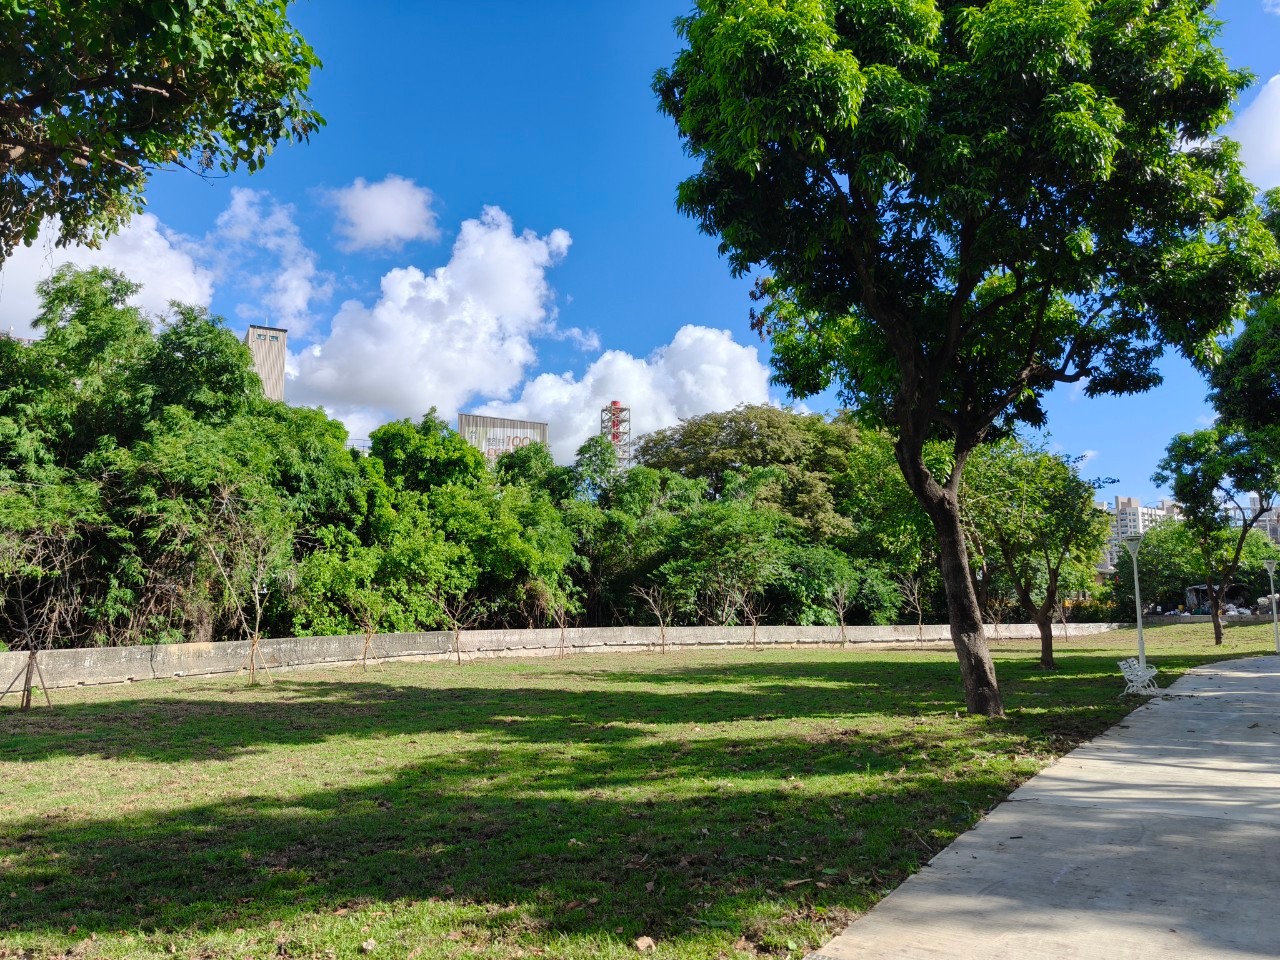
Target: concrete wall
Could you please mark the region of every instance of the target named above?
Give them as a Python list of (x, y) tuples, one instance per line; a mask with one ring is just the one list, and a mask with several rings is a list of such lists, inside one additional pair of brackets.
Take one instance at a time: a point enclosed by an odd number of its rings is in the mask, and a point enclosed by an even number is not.
[[(48, 651), (38, 655), (45, 686), (52, 688), (237, 672), (247, 662), (248, 641), (122, 647), (103, 647)], [(260, 661), (275, 671), (349, 664), (359, 660), (365, 643), (362, 636), (263, 639), (260, 643)], [(556, 655), (561, 649), (561, 635), (557, 629), (466, 631), (461, 636), (462, 659)], [(634, 652), (658, 649), (660, 631), (655, 627), (620, 627), (612, 628), (569, 628), (564, 635), (564, 653)], [(375, 656), (412, 661), (448, 660), (456, 656), (451, 632), (378, 635), (374, 640)], [(673, 627), (666, 630), (667, 648), (677, 649), (751, 646), (750, 627)], [(760, 648), (835, 645), (841, 641), (837, 627), (768, 626), (759, 628), (756, 641)], [(918, 640), (915, 626), (846, 627), (847, 642), (857, 645), (910, 642)], [(29, 655), (22, 652), (0, 653), (0, 684), (6, 684), (23, 668)], [(1033, 639), (1039, 636), (1034, 623), (1001, 626), (1001, 639)], [(1115, 628), (1114, 624), (1068, 624), (1066, 636), (1094, 635)], [(925, 641), (949, 641), (949, 628), (943, 624), (923, 627)], [(1054, 633), (1064, 636), (1059, 624)]]

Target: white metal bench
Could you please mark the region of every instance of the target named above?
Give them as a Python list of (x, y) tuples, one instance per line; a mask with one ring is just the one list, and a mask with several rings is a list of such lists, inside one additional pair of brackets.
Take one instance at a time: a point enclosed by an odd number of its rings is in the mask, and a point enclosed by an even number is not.
[(1142, 668), (1136, 658), (1128, 658), (1117, 662), (1127, 684), (1122, 696), (1130, 694), (1153, 695), (1160, 691), (1154, 680), (1158, 672), (1157, 668), (1149, 666)]

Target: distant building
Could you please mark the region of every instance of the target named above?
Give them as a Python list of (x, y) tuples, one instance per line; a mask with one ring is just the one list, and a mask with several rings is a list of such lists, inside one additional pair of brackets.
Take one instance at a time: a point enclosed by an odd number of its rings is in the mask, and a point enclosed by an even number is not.
[(1122, 541), (1128, 537), (1141, 535), (1161, 521), (1181, 518), (1181, 512), (1176, 502), (1166, 499), (1153, 506), (1142, 506), (1138, 498), (1117, 496), (1112, 505), (1096, 503), (1097, 508), (1106, 510), (1110, 516), (1111, 528), (1106, 549), (1106, 565), (1113, 568), (1124, 550)]
[(481, 452), (491, 464), (499, 457), (506, 452), (537, 442), (549, 446), (549, 428), (547, 423), (526, 421), (462, 413), (459, 417), (459, 432), (467, 442)]
[(262, 383), (265, 396), (276, 401), (284, 401), (285, 364), (287, 352), (287, 329), (279, 328), (251, 325), (246, 333), (244, 342), (248, 346), (253, 358), (254, 367)]
[[(1275, 544), (1280, 545), (1280, 508), (1275, 507), (1263, 513), (1256, 523), (1255, 528), (1263, 533)], [(1248, 496), (1247, 510), (1250, 517), (1257, 513), (1261, 504), (1259, 495), (1251, 492)], [(1235, 519), (1236, 525), (1240, 525), (1241, 520)]]

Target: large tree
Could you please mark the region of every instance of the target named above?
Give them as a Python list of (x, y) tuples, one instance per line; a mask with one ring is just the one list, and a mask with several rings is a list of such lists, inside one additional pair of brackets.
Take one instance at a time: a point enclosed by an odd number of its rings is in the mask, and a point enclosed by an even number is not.
[[(1156, 362), (1168, 346), (1203, 361), (1276, 255), (1231, 141), (1215, 136), (1250, 77), (1229, 67), (1215, 40), (1209, 0), (988, 0), (698, 0), (694, 13), (676, 22), (687, 49), (655, 77), (655, 89), (700, 169), (679, 187), (678, 206), (715, 237), (737, 275), (762, 268), (760, 328), (772, 336), (777, 376), (798, 396), (836, 385), (862, 416), (895, 432), (897, 464), (936, 530), (951, 627), (970, 711), (998, 716), (1002, 705), (969, 572), (958, 495), (963, 466), (971, 450), (1018, 423), (1043, 423), (1042, 396), (1059, 383), (1086, 382), (1089, 395), (1136, 393), (1160, 382)], [(944, 468), (926, 461), (926, 446), (937, 437), (950, 442), (952, 454)]]
[(279, 141), (305, 141), (322, 122), (306, 95), (312, 70), (319, 66), (318, 57), (287, 19), (289, 0), (44, 0), (0, 5), (0, 264), (20, 241), (32, 242), (45, 218), (57, 217), (60, 244), (98, 242), (141, 208), (143, 189), (155, 168), (182, 164), (200, 172), (258, 168)]

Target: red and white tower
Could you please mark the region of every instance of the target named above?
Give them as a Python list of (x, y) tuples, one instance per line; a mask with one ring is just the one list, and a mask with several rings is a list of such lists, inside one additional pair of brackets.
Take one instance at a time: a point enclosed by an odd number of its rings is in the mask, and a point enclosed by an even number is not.
[(619, 468), (625, 469), (631, 466), (632, 449), (631, 442), (631, 412), (629, 407), (625, 407), (616, 399), (601, 410), (600, 433), (609, 440), (615, 449)]

